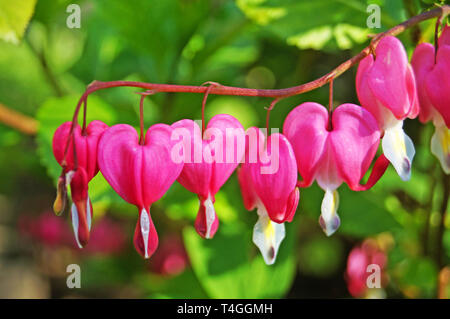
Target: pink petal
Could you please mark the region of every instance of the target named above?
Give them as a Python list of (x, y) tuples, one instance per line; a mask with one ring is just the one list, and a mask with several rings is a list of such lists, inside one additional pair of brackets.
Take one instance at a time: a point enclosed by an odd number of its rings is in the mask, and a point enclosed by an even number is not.
[(185, 164), (183, 169), (177, 180), (184, 187), (188, 190), (203, 197), (207, 197), (210, 191), (210, 182), (212, 174), (213, 164), (205, 162), (203, 159), (204, 150), (207, 145), (207, 142), (202, 140), (202, 134), (199, 125), (195, 122), (188, 119), (184, 119), (172, 124), (172, 128), (181, 136), (185, 134), (186, 138), (184, 146), (185, 152)]
[[(107, 125), (100, 121), (94, 120), (86, 127), (86, 135), (82, 136), (80, 127), (77, 123), (75, 127), (74, 134), (76, 146), (76, 151), (78, 166), (85, 168), (89, 181), (98, 173), (97, 156), (97, 148), (99, 140), (103, 133), (108, 127)], [(72, 122), (65, 122), (56, 130), (52, 141), (54, 156), (61, 166), (64, 158), (64, 153)], [(67, 171), (73, 170), (74, 164), (72, 140), (71, 139), (66, 157)]]
[(368, 169), (376, 153), (379, 144), (380, 136), (380, 132), (376, 121), (368, 111), (354, 104), (342, 104), (334, 110), (332, 119), (333, 125), (333, 130), (330, 134), (330, 145), (334, 156), (333, 159), (336, 164), (342, 179), (346, 181), (350, 188), (355, 188)]
[[(210, 190), (212, 195), (216, 194), (222, 186), (228, 179), (241, 161), (245, 152), (245, 132), (240, 122), (235, 118), (230, 115), (224, 114), (215, 115), (209, 122), (205, 134), (208, 134), (209, 129), (221, 131), (223, 139), (221, 143), (222, 149), (222, 156), (216, 156), (220, 161), (214, 162), (213, 173), (211, 177)], [(208, 144), (211, 146), (212, 141), (208, 140)]]
[(443, 47), (445, 45), (450, 45), (450, 26), (446, 25), (440, 36), (438, 41), (439, 47)]
[(119, 124), (108, 129), (103, 135), (99, 144), (98, 164), (103, 175), (117, 193), (126, 201), (139, 207), (148, 207), (165, 193), (181, 172), (184, 163), (175, 163), (171, 157), (171, 150), (175, 143), (170, 139), (172, 128), (164, 124), (153, 125), (147, 132), (144, 145), (139, 145), (139, 138), (134, 128), (125, 124)]
[(377, 100), (369, 86), (369, 82), (368, 79), (370, 75), (370, 71), (373, 66), (374, 60), (372, 55), (369, 55), (361, 61), (358, 67), (356, 78), (356, 89), (359, 101), (360, 101), (362, 106), (366, 109), (374, 116), (377, 121), (380, 128), (384, 129), (387, 123), (386, 122), (387, 113), (391, 112), (387, 109)]
[(428, 74), (434, 67), (434, 55), (435, 53), (434, 46), (428, 43), (420, 43), (414, 51), (411, 61), (412, 66), (414, 70), (417, 87), (418, 96), (420, 104), (420, 111), (419, 118), (422, 123), (428, 122), (432, 119), (434, 111), (434, 107), (429, 99), (425, 86), (425, 81)]
[(372, 67), (368, 71), (367, 77), (368, 85), (376, 99), (385, 107), (392, 111), (395, 117), (400, 120), (405, 118), (410, 112), (412, 107), (410, 94), (415, 94), (407, 84), (408, 58), (405, 50), (401, 42), (396, 38), (392, 36), (387, 36), (380, 41), (376, 49), (376, 58)]
[[(289, 201), (292, 191), (296, 188), (297, 178), (297, 167), (293, 149), (286, 137), (281, 134), (277, 133), (272, 135), (268, 138), (266, 151), (262, 153), (263, 159), (253, 164), (249, 164), (251, 177), (255, 192), (264, 205), (271, 220), (280, 223), (284, 222), (288, 218), (292, 219), (293, 209), (295, 199)], [(274, 169), (266, 174), (261, 173), (264, 167), (270, 167)], [(275, 160), (278, 164), (274, 165)]]
[(308, 102), (298, 106), (289, 113), (285, 120), (283, 128), (283, 132), (291, 144), (295, 154), (298, 170), (304, 181), (305, 186), (309, 186), (313, 181), (319, 166), (319, 162), (325, 151), (325, 145), (328, 134), (327, 130), (328, 120), (328, 114), (325, 108), (319, 104)]
[(83, 167), (79, 167), (74, 173), (73, 177), (70, 184), (73, 203), (72, 208), (72, 223), (77, 243), (80, 248), (84, 246), (88, 243), (90, 234), (90, 221), (92, 217), (92, 206), (88, 196), (88, 180), (86, 172)]
[[(141, 256), (147, 259), (151, 257), (156, 250), (159, 242), (157, 233), (153, 222), (150, 215), (149, 210), (140, 208), (138, 221), (136, 225), (133, 242), (136, 250)], [(147, 225), (143, 227), (141, 221), (146, 220)], [(144, 213), (146, 214), (147, 218), (142, 218)], [(146, 228), (146, 233), (142, 232), (143, 228)]]
[(433, 70), (428, 75), (425, 82), (426, 91), (432, 103), (443, 118), (448, 128), (450, 127), (450, 78), (449, 74), (450, 66), (450, 45), (446, 45), (438, 48), (437, 58), (437, 62)]
[[(204, 238), (209, 239), (213, 237), (217, 231), (219, 224), (219, 220), (215, 212), (213, 204), (214, 200), (212, 199), (206, 199), (199, 198), (200, 202), (199, 210), (195, 222), (195, 228), (198, 234)], [(214, 219), (211, 224), (210, 219)]]
[(250, 211), (254, 210), (256, 207), (256, 202), (257, 200), (255, 192), (252, 183), (251, 179), (249, 175), (248, 169), (243, 166), (242, 166), (237, 169), (237, 174), (244, 205), (245, 208)]

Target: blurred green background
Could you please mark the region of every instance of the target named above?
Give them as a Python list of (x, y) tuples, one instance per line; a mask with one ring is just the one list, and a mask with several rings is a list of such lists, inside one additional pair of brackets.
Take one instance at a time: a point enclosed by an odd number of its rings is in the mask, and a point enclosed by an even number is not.
[[(100, 174), (90, 183), (90, 196), (94, 204), (95, 220), (90, 244), (82, 252), (75, 248), (68, 213), (58, 218), (50, 213), (60, 168), (52, 156), (51, 143), (53, 132), (63, 122), (71, 119), (76, 103), (87, 85), (94, 80), (122, 80), (199, 85), (209, 80), (226, 85), (267, 89), (289, 87), (315, 79), (357, 53), (368, 44), (368, 35), (385, 30), (433, 6), (433, 1), (405, 0), (315, 0), (130, 0), (126, 1), (0, 0), (0, 297), (62, 298), (66, 297), (211, 298), (347, 298), (346, 269), (348, 252), (367, 238), (376, 238), (387, 255), (385, 297), (436, 298), (440, 281), (450, 280), (438, 272), (450, 262), (450, 220), (447, 215), (443, 240), (444, 258), (439, 262), (438, 248), (444, 176), (437, 160), (431, 155), (429, 146), (434, 127), (410, 120), (405, 123), (407, 134), (415, 141), (416, 153), (411, 181), (402, 183), (391, 166), (378, 184), (368, 192), (351, 192), (345, 184), (340, 189), (341, 228), (330, 239), (324, 235), (317, 222), (323, 193), (316, 185), (301, 191), (300, 203), (293, 223), (286, 225), (287, 237), (282, 244), (276, 264), (267, 267), (250, 237), (258, 214), (244, 210), (235, 173), (216, 196), (216, 208), (221, 224), (214, 240), (202, 240), (192, 227), (198, 207), (197, 197), (175, 183), (163, 198), (152, 207), (152, 214), (160, 239), (160, 246), (150, 261), (143, 260), (134, 250), (131, 240), (137, 215), (134, 207), (119, 199)], [(99, 119), (110, 125), (120, 123), (138, 126), (139, 96), (131, 88), (115, 88), (97, 92), (88, 99), (88, 120)], [(159, 93), (145, 100), (145, 126), (159, 122), (170, 123), (184, 118), (201, 119), (201, 95)], [(245, 128), (255, 125), (263, 128), (269, 99), (209, 95), (206, 109), (207, 119), (218, 113), (228, 113), (238, 118)], [(288, 112), (301, 102), (314, 101), (327, 105), (328, 87), (280, 101), (271, 115), (271, 127), (280, 128)], [(357, 68), (353, 68), (334, 81), (335, 105), (348, 102), (358, 104), (354, 83)], [(435, 21), (427, 21), (399, 36), (410, 55), (418, 40), (432, 42)], [(66, 265), (81, 264), (81, 289), (69, 289), (66, 285)], [(380, 4), (382, 29), (366, 29), (368, 3)], [(81, 6), (81, 29), (71, 29), (66, 26), (67, 6), (73, 2)]]

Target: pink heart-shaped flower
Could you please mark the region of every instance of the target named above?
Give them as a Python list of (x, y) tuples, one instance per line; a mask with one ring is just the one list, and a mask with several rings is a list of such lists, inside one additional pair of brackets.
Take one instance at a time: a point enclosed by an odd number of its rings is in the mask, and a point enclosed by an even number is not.
[(285, 236), (285, 229), (284, 222), (291, 221), (297, 208), (300, 194), (297, 186), (297, 166), (293, 149), (286, 137), (278, 133), (272, 134), (265, 143), (265, 135), (257, 127), (252, 127), (247, 130), (246, 143), (246, 156), (244, 162), (238, 171), (238, 178), (245, 207), (249, 210), (257, 209), (258, 219), (253, 232), (253, 241), (260, 251), (267, 264), (274, 264), (279, 247)]
[(198, 195), (200, 202), (200, 206), (195, 225), (197, 231), (202, 237), (209, 238), (213, 238), (218, 226), (218, 219), (213, 206), (215, 195), (240, 163), (245, 151), (245, 133), (243, 128), (239, 121), (230, 115), (224, 114), (220, 114), (213, 117), (209, 122), (203, 136), (200, 127), (196, 122), (186, 119), (177, 122), (172, 125), (174, 132), (174, 138), (183, 137), (183, 156), (185, 164), (183, 169), (178, 179), (179, 183), (188, 190)]
[(406, 117), (413, 118), (417, 116), (419, 109), (417, 98), (414, 75), (405, 50), (401, 42), (396, 38), (392, 36), (386, 36), (381, 39), (376, 48), (376, 59), (373, 55), (369, 55), (360, 62), (357, 73), (356, 80), (356, 88), (359, 99), (363, 107), (369, 110), (377, 120), (380, 128), (384, 129), (392, 125), (392, 121), (405, 119)]
[[(70, 131), (72, 126), (72, 122), (65, 122), (55, 131), (52, 143), (53, 151), (56, 161), (63, 167), (63, 171), (58, 181), (58, 195), (54, 205), (55, 213), (59, 214), (64, 210), (66, 197), (66, 185), (70, 185), (73, 203), (71, 209), (72, 224), (75, 236), (75, 240), (80, 248), (86, 245), (89, 240), (89, 235), (93, 213), (92, 209), (92, 205), (88, 195), (88, 183), (98, 172), (97, 155), (97, 151), (99, 140), (104, 132), (109, 127), (104, 123), (98, 120), (90, 122), (84, 133), (78, 124), (75, 125), (72, 138), (70, 138)], [(73, 140), (75, 143), (75, 148), (76, 160), (74, 154)], [(64, 156), (67, 147), (67, 154)]]
[(150, 127), (146, 134), (143, 145), (139, 145), (139, 138), (135, 129), (129, 125), (119, 124), (108, 129), (102, 137), (99, 144), (98, 159), (100, 170), (113, 189), (126, 201), (138, 207), (139, 211), (139, 219), (136, 227), (134, 241), (137, 251), (146, 258), (150, 257), (156, 249), (158, 244), (158, 237), (150, 215), (150, 205), (160, 199), (178, 177), (183, 167), (183, 162), (173, 161), (171, 153), (175, 143), (171, 138), (172, 128), (164, 124), (157, 124)]
[(338, 198), (336, 190), (342, 182), (346, 182), (352, 190), (362, 190), (359, 182), (368, 169), (374, 157), (379, 144), (380, 131), (374, 117), (366, 110), (354, 104), (344, 104), (337, 107), (333, 112), (330, 124), (327, 110), (320, 104), (308, 102), (297, 107), (289, 113), (284, 123), (283, 131), (293, 148), (297, 161), (298, 170), (303, 179), (302, 186), (309, 186), (315, 179), (326, 192), (322, 206), (322, 218), (321, 223), (325, 231), (329, 235), (333, 233), (339, 225), (339, 220), (336, 212), (338, 204)]

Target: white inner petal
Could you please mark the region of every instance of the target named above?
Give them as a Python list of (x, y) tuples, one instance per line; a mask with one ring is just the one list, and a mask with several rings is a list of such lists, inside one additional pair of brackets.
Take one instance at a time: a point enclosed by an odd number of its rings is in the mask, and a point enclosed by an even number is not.
[(67, 172), (65, 176), (66, 182), (66, 188), (69, 188), (71, 181), (75, 173), (75, 172), (76, 171), (72, 170), (68, 172)]
[(140, 217), (140, 222), (141, 234), (144, 242), (145, 252), (145, 258), (149, 258), (148, 251), (148, 243), (150, 227), (150, 219), (148, 213), (145, 209), (142, 209)]
[(442, 168), (446, 174), (450, 174), (450, 131), (443, 122), (441, 125), (435, 127), (435, 132), (432, 137), (431, 142), (431, 151), (439, 160)]
[(386, 129), (382, 142), (382, 146), (384, 154), (389, 161), (391, 162), (401, 179), (405, 181), (409, 180), (411, 176), (411, 169), (412, 163), (415, 153), (414, 145), (412, 141), (404, 132), (402, 127), (404, 122), (399, 120), (396, 124)]
[(78, 233), (79, 227), (79, 225), (78, 212), (75, 204), (72, 204), (71, 209), (72, 225), (76, 241), (77, 244), (79, 248), (83, 248), (79, 241)]
[(88, 225), (89, 232), (91, 229), (91, 222), (92, 224), (91, 215), (91, 208), (89, 195), (88, 194), (87, 200), (86, 213), (86, 217)]
[(319, 219), (319, 223), (321, 227), (327, 236), (331, 236), (340, 226), (340, 219), (337, 213), (337, 211), (339, 204), (339, 196), (337, 190), (332, 190), (327, 188), (322, 202), (321, 209), (321, 214)]
[(212, 202), (211, 197), (207, 197), (209, 198), (204, 202), (205, 207), (205, 211), (206, 221), (207, 231), (205, 236), (207, 239), (211, 238), (211, 229), (216, 217), (214, 206)]
[(254, 226), (253, 235), (253, 240), (254, 244), (258, 247), (262, 255), (264, 260), (267, 265), (271, 265), (275, 262), (279, 248), (281, 243), (285, 237), (285, 227), (284, 223), (280, 224), (271, 221), (264, 206), (259, 202), (257, 206), (258, 220)]

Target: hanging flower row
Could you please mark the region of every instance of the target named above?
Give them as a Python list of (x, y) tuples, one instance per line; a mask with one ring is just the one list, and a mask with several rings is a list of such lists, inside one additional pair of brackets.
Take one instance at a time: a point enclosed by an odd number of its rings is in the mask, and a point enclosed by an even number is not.
[[(195, 228), (201, 237), (213, 238), (219, 226), (219, 219), (214, 207), (216, 194), (236, 169), (245, 208), (250, 211), (256, 209), (258, 216), (253, 233), (253, 240), (267, 264), (273, 264), (285, 233), (284, 222), (292, 222), (300, 199), (299, 188), (309, 187), (315, 180), (324, 191), (319, 224), (328, 237), (339, 229), (340, 219), (338, 215), (339, 197), (337, 189), (344, 181), (352, 191), (363, 191), (369, 189), (380, 179), (390, 162), (402, 180), (409, 180), (415, 151), (413, 141), (403, 132), (403, 120), (419, 116), (421, 122), (433, 121), (436, 130), (431, 141), (431, 149), (446, 173), (450, 171), (450, 27), (445, 26), (437, 45), (424, 43), (417, 46), (410, 65), (404, 47), (398, 39), (392, 36), (382, 36), (375, 49), (360, 62), (356, 77), (356, 90), (361, 106), (347, 103), (328, 110), (318, 103), (306, 102), (294, 108), (285, 119), (282, 132), (269, 135), (254, 126), (245, 131), (238, 119), (226, 114), (217, 115), (201, 127), (193, 120), (184, 119), (170, 125), (156, 124), (150, 127), (144, 135), (141, 98), (141, 135), (130, 125), (120, 124), (109, 127), (100, 121), (94, 121), (82, 128), (74, 122), (66, 122), (56, 130), (53, 140), (54, 156), (63, 169), (58, 182), (58, 195), (53, 208), (58, 215), (65, 209), (66, 187), (70, 186), (72, 199), (71, 216), (76, 241), (81, 248), (88, 243), (93, 211), (88, 192), (89, 181), (100, 171), (111, 186), (125, 201), (136, 206), (139, 215), (134, 234), (135, 249), (145, 258), (149, 258), (158, 247), (158, 236), (151, 215), (151, 205), (162, 197), (175, 181), (199, 197), (199, 208), (195, 222)], [(376, 160), (366, 184), (360, 183), (374, 160), (381, 140), (383, 154)]]

